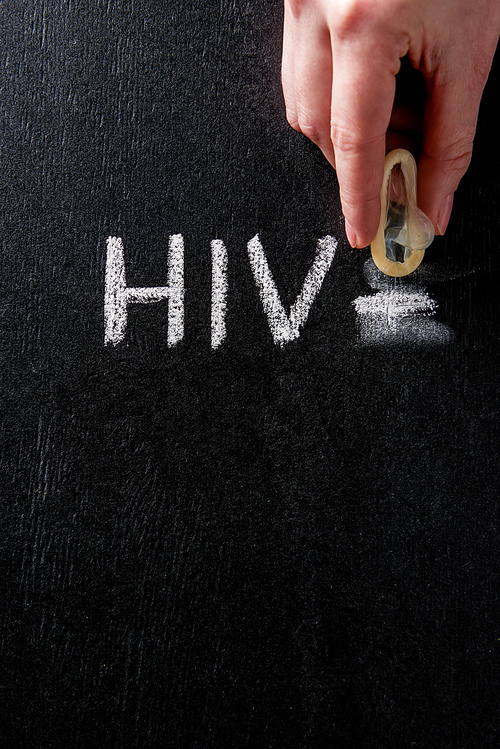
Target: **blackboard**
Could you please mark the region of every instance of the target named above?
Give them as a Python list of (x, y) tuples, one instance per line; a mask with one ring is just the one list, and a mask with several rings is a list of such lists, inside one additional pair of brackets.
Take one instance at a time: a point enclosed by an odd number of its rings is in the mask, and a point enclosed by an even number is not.
[[(351, 250), (345, 238), (335, 175), (316, 148), (286, 125), (280, 84), (281, 2), (86, 0), (2, 2), (1, 165), (1, 561), (2, 565), (0, 735), (5, 747), (359, 747), (491, 747), (498, 746), (499, 630), (499, 185), (497, 133), (498, 58), (494, 64), (482, 104), (472, 164), (459, 189), (449, 230), (428, 249), (422, 268), (406, 281), (385, 280), (372, 271), (367, 250)], [(107, 270), (123, 280), (121, 331), (116, 335), (117, 287)]]

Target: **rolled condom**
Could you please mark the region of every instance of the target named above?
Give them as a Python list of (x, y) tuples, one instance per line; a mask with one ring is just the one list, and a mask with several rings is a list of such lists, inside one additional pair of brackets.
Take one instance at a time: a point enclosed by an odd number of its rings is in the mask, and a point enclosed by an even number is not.
[(396, 149), (387, 154), (385, 161), (383, 183), (381, 193), (381, 216), (377, 234), (371, 245), (371, 253), (376, 266), (385, 274), (394, 277), (406, 276), (414, 271), (422, 262), (426, 248), (431, 244), (434, 238), (434, 230), (431, 220), (417, 207), (417, 169), (415, 160), (410, 152), (404, 149)]

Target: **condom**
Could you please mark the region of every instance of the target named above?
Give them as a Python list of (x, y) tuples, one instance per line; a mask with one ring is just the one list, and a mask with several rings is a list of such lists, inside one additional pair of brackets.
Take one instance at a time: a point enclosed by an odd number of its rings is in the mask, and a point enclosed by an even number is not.
[(431, 244), (434, 238), (434, 230), (431, 220), (417, 207), (417, 169), (415, 160), (409, 151), (397, 149), (388, 153), (385, 159), (383, 184), (381, 192), (381, 216), (377, 234), (371, 245), (371, 254), (376, 265), (384, 274), (394, 277), (401, 277), (412, 273), (422, 262), (426, 248)]

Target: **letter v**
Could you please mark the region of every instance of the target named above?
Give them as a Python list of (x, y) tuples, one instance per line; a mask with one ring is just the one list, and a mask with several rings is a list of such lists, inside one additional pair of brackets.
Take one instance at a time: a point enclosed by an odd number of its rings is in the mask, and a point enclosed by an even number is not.
[(318, 240), (316, 257), (306, 277), (302, 288), (297, 298), (291, 307), (288, 316), (281, 301), (258, 234), (247, 244), (248, 254), (253, 275), (258, 288), (263, 308), (266, 315), (273, 339), (276, 344), (282, 345), (299, 337), (301, 328), (306, 322), (310, 309), (315, 298), (320, 289), (334, 257), (337, 246), (337, 240), (330, 235)]

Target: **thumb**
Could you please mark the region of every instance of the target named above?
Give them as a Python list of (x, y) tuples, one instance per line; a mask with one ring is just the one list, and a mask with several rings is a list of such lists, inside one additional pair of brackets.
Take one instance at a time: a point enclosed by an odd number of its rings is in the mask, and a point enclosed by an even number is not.
[(432, 222), (437, 234), (443, 234), (447, 227), (453, 203), (453, 195), (468, 167), (471, 159), (480, 101), (485, 81), (472, 79), (466, 73), (443, 81), (435, 79), (428, 84), (429, 94), (425, 112), (422, 150), (419, 158), (418, 179), (418, 200), (419, 206)]

